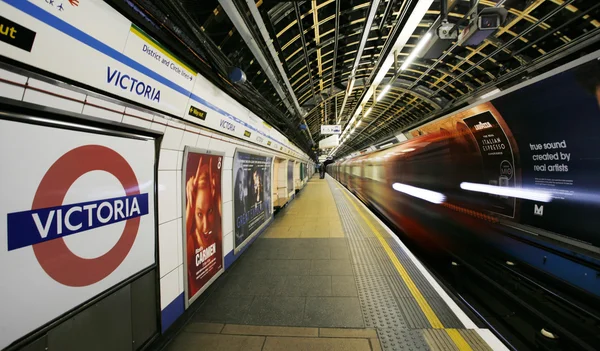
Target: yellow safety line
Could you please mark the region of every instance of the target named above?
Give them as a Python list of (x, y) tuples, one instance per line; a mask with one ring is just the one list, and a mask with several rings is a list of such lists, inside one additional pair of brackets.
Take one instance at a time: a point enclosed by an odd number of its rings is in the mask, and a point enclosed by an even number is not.
[(428, 320), (432, 327), (438, 329), (444, 329), (459, 349), (459, 350), (472, 351), (472, 349), (460, 333), (455, 329), (445, 329), (443, 325), (415, 284), (388, 244), (373, 224), (363, 213), (349, 196), (344, 189), (340, 189), (345, 196), (354, 207), (358, 213), (376, 236), (379, 241), (382, 245), (388, 256), (415, 299)]

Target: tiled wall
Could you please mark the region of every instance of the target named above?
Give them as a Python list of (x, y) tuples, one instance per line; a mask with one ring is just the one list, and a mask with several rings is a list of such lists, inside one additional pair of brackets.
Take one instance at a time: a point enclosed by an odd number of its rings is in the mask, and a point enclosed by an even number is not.
[[(162, 331), (166, 330), (184, 311), (182, 220), (182, 173), (184, 148), (188, 146), (225, 153), (222, 184), (223, 232), (223, 253), (226, 258), (226, 269), (235, 259), (233, 254), (234, 244), (233, 231), (232, 170), (233, 158), (236, 147), (270, 153), (270, 151), (252, 144), (211, 132), (166, 116), (112, 102), (108, 99), (91, 96), (84, 90), (67, 87), (61, 87), (0, 69), (0, 96), (96, 117), (113, 122), (137, 126), (163, 133), (158, 162), (158, 239), (160, 283), (160, 302), (162, 313)], [(287, 160), (281, 163), (280, 186), (285, 186), (287, 181)], [(15, 84), (9, 84), (1, 80), (7, 80)]]

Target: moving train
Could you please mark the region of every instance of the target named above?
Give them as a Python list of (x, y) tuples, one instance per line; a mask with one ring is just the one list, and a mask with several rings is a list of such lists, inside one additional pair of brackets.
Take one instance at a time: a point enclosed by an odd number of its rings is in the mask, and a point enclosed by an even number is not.
[[(493, 297), (506, 324), (518, 324), (517, 320), (530, 319), (531, 330), (521, 327), (522, 338), (534, 339), (540, 336), (560, 345), (559, 349), (596, 349), (600, 344), (600, 229), (600, 70), (598, 52), (503, 92), (490, 100), (477, 103), (408, 132), (409, 140), (390, 147), (336, 162), (328, 166), (328, 172), (386, 220), (425, 254), (462, 269), (456, 281), (477, 290), (479, 284), (486, 284), (486, 290), (502, 291), (504, 297)], [(508, 310), (517, 317), (508, 317)], [(495, 305), (491, 300), (482, 304)]]

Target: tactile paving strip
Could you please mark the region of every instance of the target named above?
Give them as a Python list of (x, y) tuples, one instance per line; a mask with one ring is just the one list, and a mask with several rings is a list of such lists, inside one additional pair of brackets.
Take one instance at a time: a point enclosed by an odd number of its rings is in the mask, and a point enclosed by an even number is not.
[(463, 329), (458, 331), (471, 347), (475, 351), (494, 351), (481, 337), (476, 330)]
[[(447, 333), (442, 329), (426, 334), (424, 330), (430, 330), (431, 325), (386, 253), (378, 238), (373, 235), (364, 220), (358, 216), (341, 190), (337, 190), (334, 182), (330, 180), (329, 184), (335, 200), (349, 246), (362, 311), (366, 326), (377, 328), (383, 350), (455, 350), (456, 347)], [(464, 328), (455, 315), (443, 301), (404, 251), (377, 222), (372, 222), (391, 248), (400, 262), (442, 323), (447, 328)]]
[(427, 343), (421, 330), (401, 329), (379, 329), (377, 330), (382, 349), (390, 351), (422, 351), (431, 350)]

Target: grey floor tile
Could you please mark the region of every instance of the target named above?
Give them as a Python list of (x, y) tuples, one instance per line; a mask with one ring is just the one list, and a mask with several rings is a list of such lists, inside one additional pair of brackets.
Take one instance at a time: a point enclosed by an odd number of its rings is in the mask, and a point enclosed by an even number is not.
[(264, 345), (265, 337), (261, 336), (239, 336), (211, 334), (187, 333), (185, 332), (178, 335), (172, 343), (166, 348), (170, 351), (193, 351), (200, 350), (223, 351), (260, 351)]
[(311, 262), (310, 260), (270, 260), (270, 275), (310, 275)]
[(295, 250), (293, 258), (296, 259), (330, 259), (330, 248), (327, 246), (305, 246)]
[(332, 296), (358, 296), (355, 280), (353, 276), (332, 276)]
[(329, 247), (348, 247), (348, 239), (344, 238), (329, 238), (328, 241)]
[(331, 259), (350, 259), (350, 253), (348, 248), (343, 246), (339, 246), (337, 247), (331, 247), (330, 250), (330, 255)]
[(198, 312), (194, 316), (195, 321), (228, 323), (242, 323), (254, 299), (254, 296), (211, 296), (200, 308)]
[(311, 261), (311, 275), (353, 275), (353, 271), (352, 266), (349, 260), (320, 260), (316, 259)]
[(241, 274), (242, 275), (266, 275), (270, 274), (271, 262), (270, 260), (262, 259), (254, 259), (250, 260), (246, 259), (237, 264), (231, 269), (230, 274), (235, 275)]
[(322, 327), (349, 327), (360, 328), (364, 327), (363, 319), (358, 297), (307, 297), (304, 315), (303, 325), (307, 326)]
[(283, 296), (332, 296), (331, 276), (287, 276), (284, 284), (280, 286), (276, 294)]
[(282, 296), (266, 297), (260, 297), (255, 298), (247, 313), (244, 324), (265, 325), (296, 326), (301, 326), (302, 324), (305, 302), (305, 297), (286, 297)]

